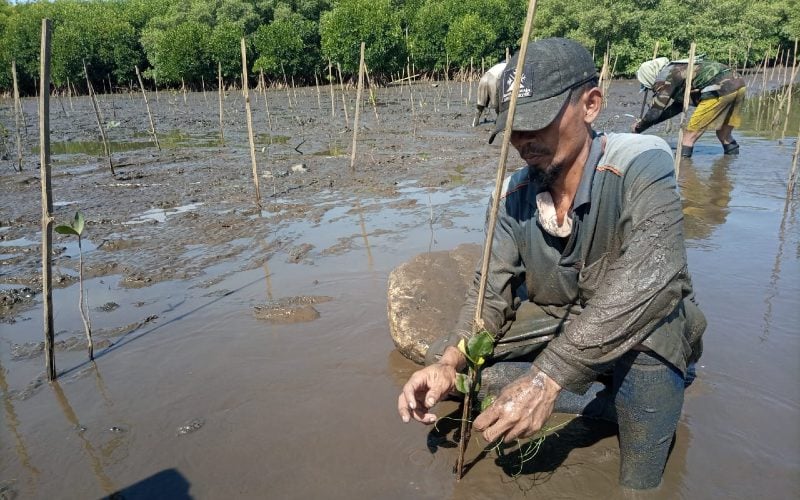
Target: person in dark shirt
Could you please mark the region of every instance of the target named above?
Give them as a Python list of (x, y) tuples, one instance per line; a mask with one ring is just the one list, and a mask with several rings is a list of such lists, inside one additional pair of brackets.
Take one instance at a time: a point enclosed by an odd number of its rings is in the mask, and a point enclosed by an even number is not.
[[(553, 37), (529, 43), (521, 75), (516, 112), (509, 131), (511, 144), (526, 164), (507, 178), (502, 189), (480, 320), (474, 319), (482, 267), (477, 268), (456, 328), (429, 345), (425, 367), (412, 374), (398, 398), (398, 411), (403, 421), (436, 422), (432, 407), (454, 390), (458, 373), (466, 368), (466, 356), (456, 345), (485, 329), (494, 339), (493, 351), (486, 361), (478, 400), (493, 395), (493, 401), (473, 422), (489, 443), (499, 439), (507, 443), (536, 434), (554, 411), (608, 420), (619, 424), (620, 484), (626, 488), (647, 489), (659, 486), (682, 408), (685, 387), (692, 379), (692, 366), (701, 354), (705, 318), (695, 303), (686, 258), (681, 201), (677, 192), (671, 151), (665, 140), (653, 135), (598, 133), (591, 127), (603, 104), (597, 71), (590, 53), (575, 41)], [(505, 129), (517, 64), (518, 53), (505, 68), (499, 86), (500, 111), (494, 135)]]
[[(682, 156), (691, 158), (694, 144), (708, 128), (713, 128), (723, 148), (724, 154), (738, 154), (739, 146), (732, 136), (733, 129), (741, 125), (741, 111), (746, 92), (744, 79), (721, 62), (696, 60), (690, 95), (690, 105), (697, 106), (684, 131), (682, 143)], [(652, 126), (676, 115), (682, 111), (688, 65), (686, 61), (670, 61), (664, 57), (642, 63), (637, 72), (637, 78), (644, 89), (652, 90), (654, 95), (651, 106), (642, 119), (636, 121), (631, 129), (635, 133), (640, 133)]]

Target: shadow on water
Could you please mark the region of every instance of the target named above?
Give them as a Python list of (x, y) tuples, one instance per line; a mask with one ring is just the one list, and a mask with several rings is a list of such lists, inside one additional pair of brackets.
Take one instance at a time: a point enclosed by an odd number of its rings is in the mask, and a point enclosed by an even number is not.
[(161, 471), (113, 493), (103, 498), (106, 500), (136, 500), (141, 499), (156, 500), (160, 499), (179, 500), (188, 500), (194, 498), (189, 494), (190, 484), (186, 478), (176, 469), (170, 468)]

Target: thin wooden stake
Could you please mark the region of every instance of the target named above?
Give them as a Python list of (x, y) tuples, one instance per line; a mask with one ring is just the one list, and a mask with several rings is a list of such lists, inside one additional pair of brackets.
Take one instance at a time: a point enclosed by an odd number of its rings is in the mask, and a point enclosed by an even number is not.
[(380, 121), (378, 116), (376, 100), (375, 94), (373, 91), (373, 86), (369, 76), (369, 71), (365, 62), (364, 65), (364, 72), (367, 82), (368, 87), (369, 85), (370, 96), (370, 100), (372, 104), (376, 120), (378, 122)]
[(115, 173), (111, 157), (110, 147), (106, 136), (105, 129), (97, 101), (96, 96), (88, 76), (88, 71), (84, 60), (83, 65), (88, 91), (95, 115), (97, 124), (99, 129), (104, 148), (104, 152), (106, 157), (107, 162), (113, 177)]
[(682, 143), (684, 131), (684, 126), (686, 119), (686, 114), (690, 101), (690, 96), (694, 74), (696, 44), (692, 41), (690, 48), (685, 86), (683, 100), (683, 110), (681, 116), (680, 125), (674, 163), (675, 167), (675, 173), (676, 183), (679, 176), (682, 149), (683, 147)]
[(223, 146), (225, 145), (224, 133), (223, 120), (223, 83), (221, 67), (221, 62), (218, 62), (218, 90), (219, 112), (220, 145)]
[(255, 193), (256, 204), (259, 210), (262, 210), (261, 198), (259, 184), (258, 171), (256, 159), (252, 119), (250, 103), (248, 83), (248, 74), (246, 54), (246, 43), (245, 38), (241, 38), (240, 43), (241, 47), (242, 69), (242, 91), (245, 103), (246, 117), (250, 152)]
[(50, 127), (49, 104), (50, 68), (51, 52), (51, 20), (42, 18), (41, 37), (40, 78), (41, 88), (39, 99), (39, 123), (41, 175), (42, 221), (42, 275), (46, 371), (49, 382), (57, 378), (54, 355), (54, 331), (52, 289), (52, 227), (54, 220), (52, 214), (53, 208), (51, 178), (50, 149), (50, 140), (49, 133)]
[(334, 82), (332, 76), (332, 64), (329, 58), (328, 64), (329, 82), (331, 101), (331, 116), (335, 118), (335, 105)]
[(159, 151), (161, 150), (160, 146), (156, 132), (154, 122), (148, 101), (146, 92), (140, 72), (137, 65), (135, 65), (135, 70), (142, 93), (144, 101), (148, 115), (150, 126), (150, 131), (154, 141)]
[(208, 102), (206, 90), (204, 81), (204, 77), (205, 76), (201, 75), (201, 85), (204, 101), (207, 107), (209, 103)]
[(359, 75), (356, 100), (353, 133), (353, 139), (352, 143), (350, 167), (351, 171), (355, 172), (355, 163), (357, 144), (357, 138), (360, 113), (360, 105), (363, 86), (364, 74), (364, 68), (365, 64), (364, 59), (365, 43), (361, 41), (360, 48), (360, 52)]
[[(269, 129), (271, 132), (273, 128), (271, 120), (271, 116), (269, 107), (267, 94), (266, 81), (264, 77), (263, 69), (261, 69), (259, 75), (260, 81), (260, 85), (262, 90), (264, 101), (266, 114), (267, 116)], [(270, 144), (271, 142), (271, 133), (270, 135)]]
[(787, 185), (787, 190), (786, 197), (787, 203), (793, 194), (794, 188), (796, 182), (797, 174), (798, 161), (798, 157), (800, 157), (800, 129), (799, 129), (794, 151), (793, 155), (792, 166), (790, 172), (789, 179)]
[(340, 87), (342, 94), (343, 107), (345, 118), (346, 125), (349, 129), (349, 120), (348, 115), (346, 94), (340, 65), (337, 61), (337, 70), (340, 83)]
[[(787, 100), (787, 105), (782, 133), (782, 138), (785, 137), (788, 126), (789, 119), (791, 108), (794, 82), (798, 71), (798, 61), (797, 57), (798, 43), (797, 37), (795, 40), (793, 56), (793, 60), (790, 80), (789, 80), (786, 92)], [(796, 155), (795, 156), (795, 164), (796, 162)], [(788, 58), (787, 60), (787, 66), (788, 64)]]
[(182, 85), (183, 99), (185, 105), (187, 102), (187, 94), (185, 82), (184, 78), (182, 78)]
[[(484, 249), (479, 286), (474, 319), (475, 326), (478, 331), (485, 329), (482, 315), (488, 276), (488, 270), (495, 227), (506, 169), (506, 165), (513, 123), (527, 48), (536, 7), (536, 0), (529, 0), (527, 15), (517, 62), (508, 113), (504, 131), (493, 196)], [(464, 455), (470, 435), (471, 425), (471, 407), (470, 394), (475, 388), (470, 388), (465, 398), (461, 424), (462, 428), (459, 444), (459, 452), (456, 467), (457, 480), (460, 480), (463, 475)]]
[(316, 69), (314, 73), (315, 81), (315, 85), (319, 111), (321, 112), (321, 99), (319, 86), (319, 82), (317, 74), (317, 73)]
[(23, 169), (23, 162), (22, 143), (20, 129), (20, 115), (22, 111), (18, 87), (18, 84), (15, 60), (12, 60), (11, 71), (12, 69), (13, 84), (14, 106), (15, 128), (17, 151), (17, 168), (20, 173)]
[(69, 78), (67, 76), (67, 90), (70, 107), (71, 111), (74, 111), (73, 101), (72, 97), (73, 93), (73, 89), (71, 86)]

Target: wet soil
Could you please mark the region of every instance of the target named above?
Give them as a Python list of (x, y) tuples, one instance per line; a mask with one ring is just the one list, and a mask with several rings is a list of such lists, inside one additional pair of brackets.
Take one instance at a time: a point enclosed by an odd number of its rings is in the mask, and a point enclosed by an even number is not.
[[(35, 101), (24, 101), (27, 126), (23, 172), (14, 172), (13, 107), (5, 100), (0, 117), (7, 131), (5, 160), (0, 165), (0, 388), (3, 406), (0, 430), (0, 498), (92, 498), (121, 491), (125, 498), (265, 498), (453, 498), (520, 497), (613, 498), (627, 495), (616, 487), (619, 457), (613, 429), (556, 415), (554, 423), (568, 422), (530, 462), (481, 450), (476, 436), (470, 446), (475, 464), (458, 484), (451, 473), (456, 454), (447, 418), (436, 429), (401, 424), (395, 408), (398, 389), (417, 366), (394, 351), (387, 324), (386, 289), (389, 272), (419, 253), (482, 242), (483, 217), (498, 162), (500, 143), (486, 144), (494, 122), (473, 128), (469, 84), (428, 83), (378, 89), (374, 109), (367, 99), (362, 104), (354, 169), (350, 166), (355, 90), (347, 92), (347, 119), (337, 88), (332, 114), (330, 88), (268, 91), (269, 117), (263, 96), (251, 93), (261, 208), (256, 204), (243, 97), (236, 91), (227, 93), (221, 146), (215, 94), (160, 92), (149, 96), (162, 150), (149, 141), (147, 112), (139, 95), (99, 96), (113, 150), (114, 176), (105, 162), (90, 101), (55, 97), (51, 104), (53, 216), (64, 224), (80, 209), (88, 220), (83, 241), (84, 276), (95, 341), (96, 363), (86, 362), (83, 326), (78, 310), (77, 240), (55, 234), (53, 249), (57, 384), (43, 380), (40, 227), (41, 214)], [(649, 498), (800, 497), (800, 341), (800, 243), (796, 196), (784, 202), (800, 104), (795, 100), (786, 138), (771, 122), (778, 105), (773, 97), (758, 98), (754, 87), (738, 138), (742, 154), (727, 158), (711, 133), (680, 168), (690, 266), (709, 328), (698, 381), (690, 388), (663, 486)], [(625, 132), (639, 112), (642, 97), (633, 81), (614, 81), (596, 129)], [(652, 130), (675, 145), (675, 123)], [(444, 417), (457, 408), (445, 402), (438, 413)], [(509, 168), (519, 164), (511, 152)]]

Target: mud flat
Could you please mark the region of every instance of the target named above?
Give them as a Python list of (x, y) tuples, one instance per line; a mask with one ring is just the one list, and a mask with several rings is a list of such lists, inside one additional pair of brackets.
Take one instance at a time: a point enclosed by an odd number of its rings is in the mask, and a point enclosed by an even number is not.
[[(377, 113), (365, 102), (355, 172), (349, 170), (351, 134), (337, 92), (335, 117), (325, 90), (318, 105), (315, 88), (298, 89), (298, 104), (290, 108), (277, 90), (268, 92), (274, 128), (269, 131), (261, 95), (254, 100), (262, 210), (255, 207), (242, 97), (231, 91), (225, 101), (225, 146), (219, 146), (216, 103), (197, 94), (162, 93), (150, 97), (162, 151), (149, 144), (147, 117), (139, 96), (100, 96), (104, 114), (117, 125), (109, 129), (117, 175), (112, 177), (103, 160), (89, 100), (52, 104), (53, 184), (56, 221), (68, 221), (78, 208), (86, 215), (85, 268), (90, 309), (99, 345), (95, 364), (85, 362), (76, 283), (77, 244), (60, 236), (55, 238), (55, 318), (59, 383), (43, 382), (39, 205), (34, 101), (25, 100), (28, 123), (25, 170), (15, 174), (9, 164), (0, 170), (0, 450), (0, 496), (26, 498), (96, 498), (119, 491), (126, 497), (371, 498), (617, 498), (618, 451), (613, 429), (577, 419), (548, 441), (535, 459), (523, 464), (487, 453), (458, 484), (452, 474), (455, 453), (445, 420), (438, 429), (402, 424), (395, 410), (399, 387), (417, 366), (396, 351), (389, 333), (386, 298), (390, 272), (417, 256), (482, 242), (483, 220), (500, 148), (486, 144), (493, 123), (470, 127), (473, 110), (459, 84), (415, 84), (412, 114), (408, 86), (379, 89)], [(712, 133), (704, 136), (680, 171), (689, 259), (697, 295), (710, 323), (698, 380), (690, 389), (663, 484), (653, 498), (800, 497), (800, 339), (800, 270), (797, 195), (786, 204), (783, 198), (794, 143), (759, 125), (754, 96), (742, 130), (735, 132), (742, 154), (725, 158)], [(607, 106), (595, 126), (604, 132), (627, 131), (642, 102), (633, 81), (613, 83)], [(14, 127), (8, 102), (0, 110), (5, 127)], [(652, 130), (674, 144), (674, 135), (661, 126)], [(438, 411), (443, 417), (456, 409), (448, 402)], [(348, 94), (351, 125), (355, 93)], [(790, 130), (797, 130), (800, 116), (792, 116)]]

